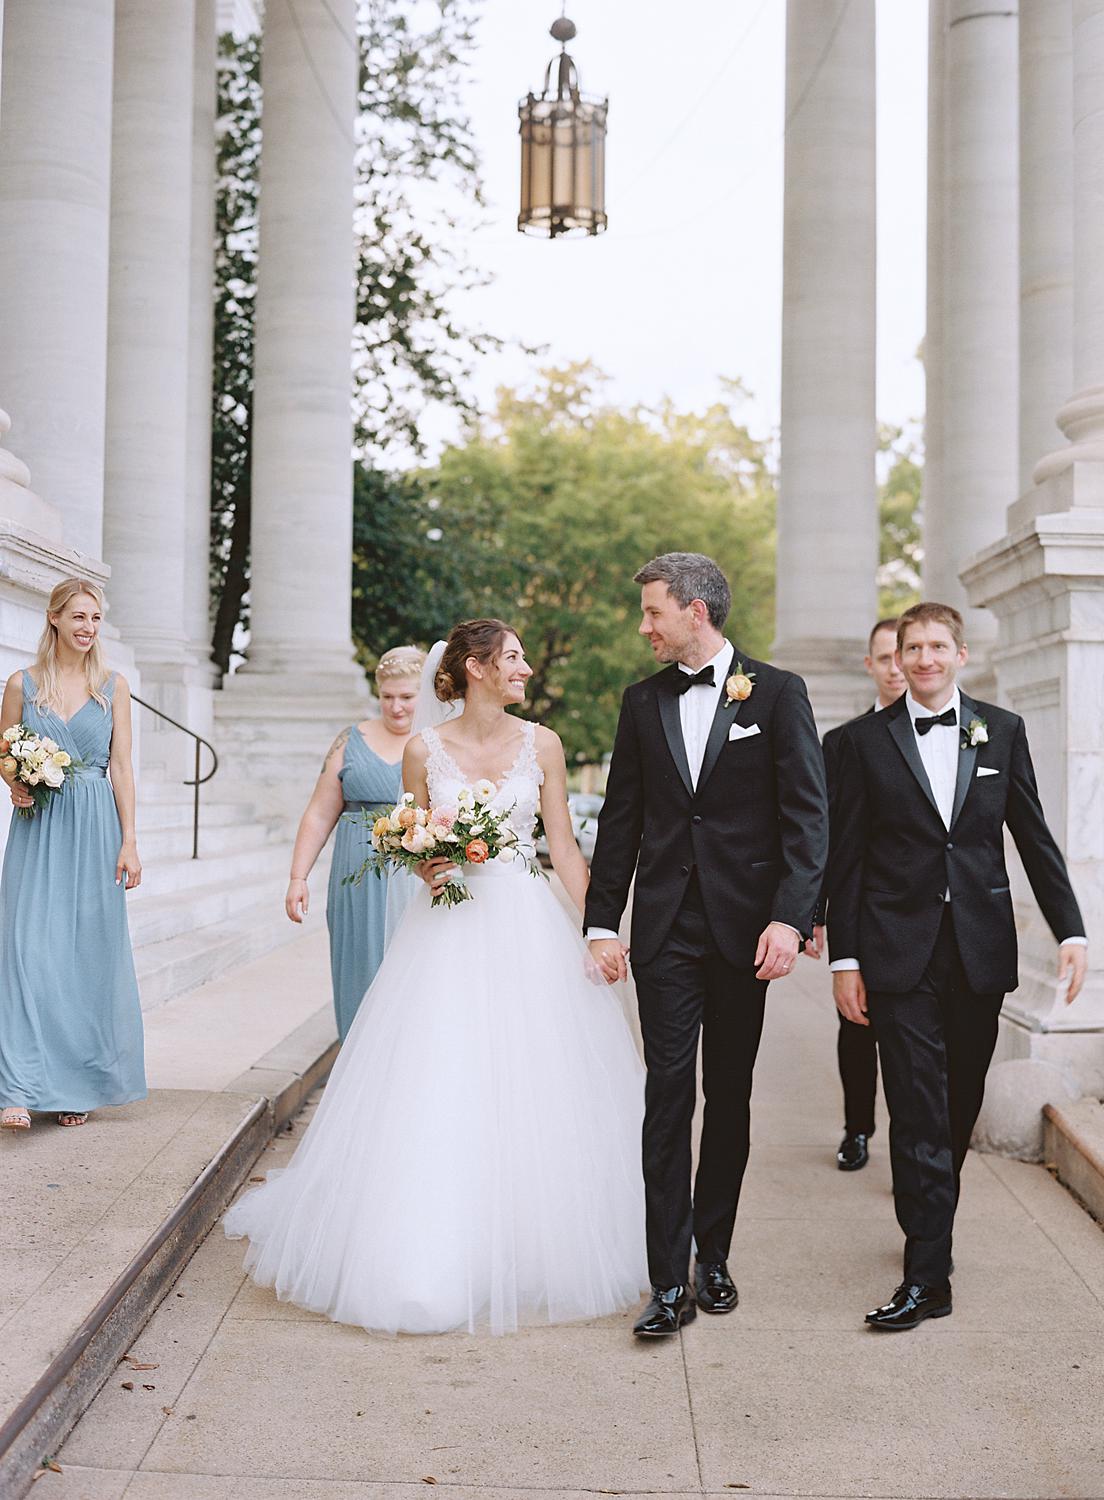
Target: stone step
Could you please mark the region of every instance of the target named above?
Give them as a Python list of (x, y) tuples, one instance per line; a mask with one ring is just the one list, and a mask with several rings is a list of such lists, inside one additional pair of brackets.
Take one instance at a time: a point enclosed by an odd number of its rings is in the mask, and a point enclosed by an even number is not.
[(1047, 1164), (1053, 1166), (1059, 1179), (1099, 1222), (1104, 1223), (1104, 1104), (1093, 1098), (1084, 1098), (1061, 1106), (1048, 1103), (1044, 1108), (1044, 1153)]
[[(265, 820), (245, 822), (237, 821), (223, 824), (200, 825), (199, 847), (202, 859), (215, 859), (221, 856), (262, 849), (270, 842), (270, 826)], [(172, 826), (146, 827), (140, 831), (139, 849), (143, 863), (151, 865), (162, 860), (191, 855), (193, 835), (190, 822)]]
[(144, 870), (142, 885), (128, 896), (129, 905), (163, 894), (193, 892), (199, 887), (230, 880), (252, 883), (266, 879), (277, 869), (286, 877), (290, 861), (290, 845), (278, 843), (246, 849), (235, 848), (218, 856), (206, 850), (201, 842), (201, 859), (194, 860), (182, 854), (150, 860), (143, 854), (149, 867)]
[(216, 882), (182, 892), (166, 892), (134, 903), (129, 910), (129, 925), (132, 944), (136, 952), (139, 948), (190, 932), (199, 931), (232, 917), (243, 910), (265, 904), (282, 911), (287, 874), (281, 865), (274, 864), (273, 870), (263, 878), (249, 881), (233, 879)]
[(143, 1010), (148, 1010), (257, 958), (293, 939), (299, 930), (287, 918), (280, 901), (265, 899), (247, 906), (221, 921), (135, 948), (135, 962)]
[[(139, 835), (146, 829), (176, 828), (185, 827), (190, 831), (193, 824), (193, 805), (190, 797), (183, 800), (166, 800), (150, 802), (140, 797), (137, 806), (137, 818)], [(200, 834), (208, 827), (223, 826), (237, 822), (244, 824), (255, 821), (256, 809), (246, 801), (211, 801), (200, 803)]]

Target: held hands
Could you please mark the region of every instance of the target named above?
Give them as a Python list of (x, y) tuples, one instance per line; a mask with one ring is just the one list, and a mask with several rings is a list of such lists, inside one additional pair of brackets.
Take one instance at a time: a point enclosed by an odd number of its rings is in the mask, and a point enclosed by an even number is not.
[(755, 956), (756, 978), (769, 981), (786, 977), (792, 971), (801, 946), (801, 940), (797, 932), (781, 923), (771, 921), (760, 936)]
[(1081, 943), (1060, 946), (1058, 956), (1058, 978), (1060, 983), (1068, 979), (1068, 987), (1065, 998), (1067, 1004), (1071, 1004), (1082, 988), (1087, 973), (1087, 947)]
[(617, 939), (600, 938), (589, 941), (590, 953), (602, 977), (608, 985), (627, 979), (627, 958), (630, 950)]
[(285, 910), (289, 919), (296, 924), (300, 924), (309, 912), (310, 899), (308, 885), (306, 879), (291, 877), (285, 898)]
[(115, 874), (115, 885), (120, 885), (125, 880), (125, 889), (129, 891), (141, 884), (142, 868), (135, 841), (128, 840), (123, 843), (117, 860)]
[(840, 1014), (847, 1020), (859, 1025), (870, 1026), (867, 1012), (867, 998), (865, 986), (860, 970), (842, 970), (833, 973), (833, 997)]

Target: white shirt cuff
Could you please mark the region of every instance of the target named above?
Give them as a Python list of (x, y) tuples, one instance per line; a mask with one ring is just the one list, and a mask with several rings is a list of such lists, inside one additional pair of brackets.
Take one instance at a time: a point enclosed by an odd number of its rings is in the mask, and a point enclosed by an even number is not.
[(1088, 940), (1086, 936), (1073, 936), (1065, 938), (1059, 946), (1075, 945), (1088, 947)]
[(591, 927), (586, 930), (585, 938), (587, 942), (598, 940), (618, 939), (618, 933), (602, 927)]
[(829, 972), (857, 971), (861, 968), (858, 960), (854, 958), (844, 958), (835, 960), (829, 964)]

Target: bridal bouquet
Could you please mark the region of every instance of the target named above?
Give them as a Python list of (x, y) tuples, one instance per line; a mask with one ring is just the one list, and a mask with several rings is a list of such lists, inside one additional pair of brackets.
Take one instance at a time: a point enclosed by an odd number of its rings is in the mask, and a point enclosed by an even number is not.
[[(345, 877), (344, 883), (358, 883), (369, 870), (379, 876), (389, 869), (414, 870), (419, 863), (444, 856), (458, 865), (480, 866), (494, 859), (505, 863), (524, 856), (517, 835), (508, 822), (508, 810), (493, 810), (489, 803), (495, 792), (494, 783), (481, 781), (458, 792), (456, 806), (425, 809), (415, 806), (413, 794), (406, 792), (392, 810), (373, 817), (364, 814), (365, 821), (370, 823), (372, 851), (355, 874)], [(433, 894), (432, 905), (454, 905), (473, 898), (461, 868), (457, 868)]]
[(61, 791), (72, 761), (71, 756), (49, 737), (35, 735), (20, 723), (4, 731), (0, 744), (0, 762), (6, 777), (24, 782), (34, 800), (31, 808), (18, 807), (17, 812), (24, 817), (33, 817), (36, 811), (44, 809), (52, 796)]

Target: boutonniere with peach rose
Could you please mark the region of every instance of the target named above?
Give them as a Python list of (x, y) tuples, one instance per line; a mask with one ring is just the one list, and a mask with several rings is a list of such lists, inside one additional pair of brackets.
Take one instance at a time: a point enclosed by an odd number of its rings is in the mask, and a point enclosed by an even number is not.
[(737, 661), (736, 666), (736, 671), (728, 677), (725, 683), (726, 700), (726, 707), (738, 702), (742, 702), (750, 697), (754, 687), (755, 673), (746, 671), (742, 662)]

